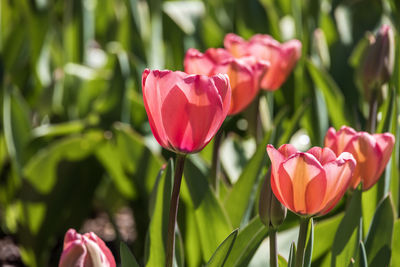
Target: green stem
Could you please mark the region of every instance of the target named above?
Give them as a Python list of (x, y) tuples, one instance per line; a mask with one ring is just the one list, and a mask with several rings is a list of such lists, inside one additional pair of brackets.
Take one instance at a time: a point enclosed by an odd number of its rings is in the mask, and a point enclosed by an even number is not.
[(219, 182), (218, 178), (220, 170), (219, 153), (220, 146), (222, 141), (223, 131), (221, 126), (214, 138), (212, 161), (210, 173), (210, 181), (212, 186), (215, 191), (216, 194), (218, 194), (219, 186)]
[(369, 106), (369, 115), (368, 120), (367, 131), (371, 133), (371, 134), (375, 132), (376, 130), (377, 117), (378, 99), (377, 100), (378, 96), (377, 91), (376, 89), (372, 94), (370, 99)]
[(173, 188), (170, 205), (169, 216), (168, 228), (167, 237), (167, 244), (166, 249), (167, 247), (166, 262), (166, 267), (172, 267), (173, 263), (174, 250), (175, 244), (175, 231), (177, 214), (179, 201), (179, 195), (182, 178), (183, 171), (184, 167), (185, 157), (187, 155), (178, 154), (176, 159), (176, 163)]
[(278, 263), (277, 246), (276, 231), (271, 225), (270, 228), (269, 233), (270, 251), (270, 267), (278, 267)]
[(308, 225), (310, 220), (310, 217), (304, 217), (306, 218), (301, 218), (299, 233), (299, 237), (298, 238), (296, 256), (295, 263), (295, 267), (302, 267), (304, 264), (304, 255), (306, 243), (308, 229)]

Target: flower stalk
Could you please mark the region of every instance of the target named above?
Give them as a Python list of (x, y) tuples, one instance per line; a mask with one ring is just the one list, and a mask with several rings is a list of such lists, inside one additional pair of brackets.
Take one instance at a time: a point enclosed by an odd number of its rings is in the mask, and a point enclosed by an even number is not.
[(183, 172), (185, 159), (186, 155), (184, 154), (177, 154), (173, 188), (170, 205), (169, 216), (168, 228), (167, 235), (167, 244), (166, 249), (167, 247), (166, 260), (166, 267), (172, 267), (173, 263), (175, 243), (175, 234), (176, 222), (179, 200), (179, 195)]
[(304, 264), (304, 256), (308, 232), (308, 228), (310, 219), (310, 217), (302, 217), (301, 219), (297, 247), (295, 265), (295, 267), (302, 267)]
[(278, 261), (277, 246), (276, 229), (272, 227), (270, 227), (269, 230), (269, 235), (270, 253), (270, 267), (278, 267)]

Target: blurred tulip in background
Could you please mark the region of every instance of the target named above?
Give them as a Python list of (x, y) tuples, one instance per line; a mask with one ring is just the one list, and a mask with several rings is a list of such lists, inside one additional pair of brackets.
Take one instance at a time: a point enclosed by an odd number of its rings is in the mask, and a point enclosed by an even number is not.
[(204, 54), (193, 48), (191, 48), (186, 53), (184, 62), (185, 72), (193, 74), (201, 74), (211, 76), (220, 73), (228, 74), (232, 91), (231, 104), (228, 114), (235, 114), (240, 112), (250, 104), (257, 94), (260, 88), (260, 78), (268, 71), (269, 61), (257, 60), (253, 57), (234, 58), (228, 51), (222, 48), (209, 48)]
[(325, 139), (325, 146), (329, 147), (338, 155), (345, 151), (352, 153), (357, 162), (357, 164), (351, 183), (351, 188), (354, 189), (362, 182), (362, 189), (367, 190), (373, 186), (378, 180), (382, 174), (391, 156), (391, 155), (395, 141), (395, 137), (391, 133), (375, 134), (372, 135), (366, 132), (358, 132), (351, 128), (346, 126), (344, 126), (338, 131), (331, 127), (326, 134)]
[(78, 233), (73, 229), (69, 229), (65, 235), (64, 239), (63, 252), (60, 259), (59, 267), (115, 267), (116, 265), (115, 260), (111, 252), (107, 247), (103, 241), (97, 235), (92, 232), (88, 233), (82, 235)]
[(259, 59), (265, 60), (270, 62), (270, 66), (269, 71), (264, 74), (261, 83), (261, 88), (266, 90), (273, 91), (279, 89), (283, 83), (284, 83), (301, 56), (302, 43), (298, 40), (291, 40), (282, 44), (281, 44), (269, 35), (263, 34), (256, 34), (248, 41), (246, 41), (239, 36), (231, 33), (226, 35), (224, 41), (224, 45), (227, 50), (231, 52), (233, 56), (238, 57), (249, 56), (253, 56)]

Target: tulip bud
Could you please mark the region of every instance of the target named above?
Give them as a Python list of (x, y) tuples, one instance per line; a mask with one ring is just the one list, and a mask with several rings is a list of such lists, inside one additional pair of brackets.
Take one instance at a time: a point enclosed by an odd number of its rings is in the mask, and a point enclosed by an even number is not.
[(275, 228), (282, 224), (286, 217), (287, 211), (286, 207), (281, 204), (275, 196), (272, 191), (271, 186), (271, 168), (267, 173), (260, 193), (259, 206), (259, 214), (260, 218), (264, 225)]
[(82, 235), (78, 233), (73, 229), (69, 229), (65, 235), (64, 240), (63, 252), (62, 253), (59, 264), (59, 267), (72, 267), (70, 266), (79, 267), (116, 267), (116, 263), (114, 258), (111, 252), (107, 247), (103, 241), (92, 232)]
[(371, 98), (371, 90), (375, 90), (379, 88), (389, 80), (392, 74), (394, 65), (394, 36), (391, 27), (387, 25), (383, 25), (380, 29), (376, 37), (370, 35), (369, 44), (365, 51), (364, 58), (360, 68), (359, 76), (367, 99)]

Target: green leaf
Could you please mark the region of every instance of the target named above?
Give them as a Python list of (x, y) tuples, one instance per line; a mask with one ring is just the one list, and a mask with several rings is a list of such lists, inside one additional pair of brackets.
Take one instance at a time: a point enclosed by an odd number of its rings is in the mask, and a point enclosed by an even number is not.
[(352, 266), (357, 267), (368, 267), (367, 256), (364, 244), (362, 241), (360, 241), (359, 246), (358, 254), (357, 254), (354, 265)]
[(309, 267), (311, 266), (311, 262), (313, 251), (314, 233), (314, 225), (313, 220), (311, 217), (308, 228), (309, 228), (307, 232), (309, 233), (307, 238), (307, 242), (304, 257), (304, 267)]
[(309, 106), (309, 102), (307, 100), (306, 103), (302, 104), (291, 119), (289, 121), (283, 133), (279, 139), (278, 144), (279, 146), (285, 144), (289, 142), (291, 136), (293, 135), (299, 124), (300, 120)]
[[(186, 211), (185, 230), (184, 241), (185, 247), (186, 263), (188, 267), (196, 267), (201, 265), (202, 259), (200, 239), (196, 223), (196, 219), (194, 211), (192, 208), (187, 208)], [(183, 200), (183, 194), (182, 197)]]
[(361, 218), (361, 191), (356, 189), (353, 193), (351, 201), (340, 224), (336, 233), (331, 252), (332, 251), (331, 266), (335, 267), (348, 266), (351, 262), (351, 260), (355, 257), (361, 238), (361, 228), (360, 224)]
[(123, 242), (121, 242), (120, 245), (120, 251), (121, 263), (121, 267), (139, 267), (139, 265), (135, 259), (134, 255), (132, 253), (129, 249), (127, 245)]
[(24, 177), (40, 192), (45, 194), (50, 192), (56, 182), (56, 174), (58, 163), (62, 160), (79, 161), (93, 153), (93, 152), (103, 139), (103, 133), (98, 131), (93, 131), (79, 136), (71, 136), (52, 143), (50, 146), (44, 148), (34, 155), (27, 163), (23, 170)]
[(391, 262), (390, 266), (400, 266), (400, 253), (397, 252), (400, 251), (400, 219), (397, 219), (395, 222), (394, 226), (393, 235), (392, 245), (392, 249), (395, 253), (392, 254)]
[(395, 217), (390, 195), (387, 195), (380, 203), (377, 208), (375, 213), (365, 241), (365, 246), (366, 252), (368, 256), (368, 265), (373, 266), (387, 266), (390, 262), (392, 246), (392, 236), (394, 225)]
[(376, 208), (379, 201), (379, 190), (378, 185), (375, 185), (367, 191), (362, 193), (362, 207), (363, 227), (363, 234), (364, 238), (366, 236), (366, 232), (369, 228)]
[(290, 246), (290, 249), (288, 261), (288, 267), (295, 267), (295, 262), (296, 262), (295, 258), (296, 254), (296, 247), (294, 242), (292, 242)]
[(253, 194), (254, 196), (254, 187), (257, 183), (262, 167), (266, 164), (266, 146), (269, 139), (269, 135), (266, 135), (264, 139), (257, 149), (255, 153), (246, 166), (243, 171), (238, 180), (235, 184), (232, 189), (225, 198), (224, 205), (231, 221), (234, 227), (239, 227), (243, 219), (244, 214), (249, 206), (249, 202)]
[(116, 187), (122, 195), (124, 197), (130, 199), (134, 199), (137, 195), (137, 191), (134, 186), (130, 177), (126, 175), (123, 164), (120, 159), (120, 155), (115, 147), (109, 142), (108, 142), (97, 149), (96, 154), (97, 157), (109, 174), (111, 178), (114, 182)]
[(278, 254), (278, 266), (281, 267), (288, 267), (288, 263), (284, 257), (282, 255)]
[(165, 262), (166, 254), (165, 255), (166, 247), (167, 229), (168, 225), (170, 202), (174, 172), (173, 161), (169, 160), (168, 164), (158, 177), (155, 184), (151, 199), (150, 212), (151, 217), (146, 247), (148, 258), (147, 256), (146, 266), (164, 266)]
[(314, 227), (315, 233), (315, 237), (313, 253), (312, 258), (313, 261), (319, 258), (327, 253), (331, 248), (335, 237), (335, 233), (338, 231), (338, 227), (343, 218), (344, 214), (343, 212), (328, 219), (317, 222)]
[(320, 90), (324, 97), (328, 108), (330, 120), (332, 121), (333, 126), (337, 129), (344, 125), (349, 125), (349, 121), (346, 119), (345, 108), (345, 103), (343, 95), (333, 79), (329, 75), (329, 74), (315, 66), (309, 59), (306, 63), (307, 68), (318, 90)]
[(28, 110), (22, 98), (19, 94), (16, 88), (12, 88), (5, 90), (3, 108), (3, 118), (4, 134), (7, 147), (8, 153), (16, 165), (18, 172), (24, 164), (26, 159), (24, 154), (25, 150), (30, 138), (31, 127), (29, 122), (28, 115), (29, 117)]
[(246, 226), (239, 230), (238, 236), (233, 246), (231, 253), (226, 262), (226, 266), (247, 266), (250, 261), (261, 243), (266, 236), (268, 232), (268, 228), (263, 224), (258, 216), (250, 221)]
[(233, 245), (235, 242), (238, 233), (238, 229), (236, 229), (220, 244), (209, 261), (208, 262), (206, 266), (211, 267), (223, 267), (225, 263), (231, 252)]
[(203, 256), (203, 260), (206, 261), (210, 258), (217, 247), (231, 231), (232, 227), (228, 218), (211, 188), (210, 188), (207, 180), (205, 167), (201, 165), (199, 158), (194, 159), (192, 156), (186, 158), (184, 170), (184, 180), (182, 184), (182, 194), (189, 203), (190, 208), (194, 209), (194, 213), (196, 220)]
[(82, 132), (85, 126), (84, 122), (79, 120), (75, 121), (71, 121), (63, 123), (57, 124), (51, 124), (53, 125), (48, 124), (42, 125), (33, 129), (32, 132), (33, 137), (37, 138), (42, 137), (48, 137), (64, 135), (73, 134)]

